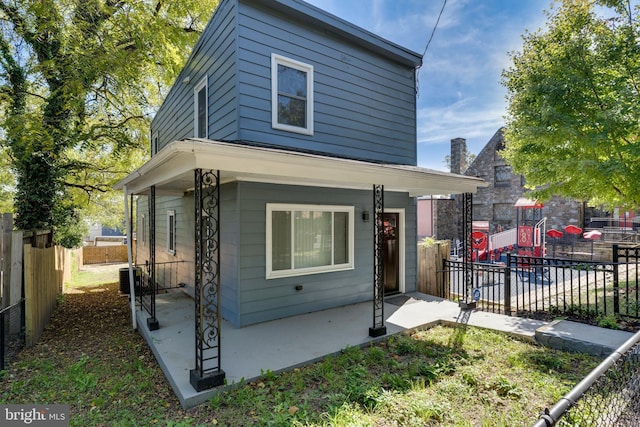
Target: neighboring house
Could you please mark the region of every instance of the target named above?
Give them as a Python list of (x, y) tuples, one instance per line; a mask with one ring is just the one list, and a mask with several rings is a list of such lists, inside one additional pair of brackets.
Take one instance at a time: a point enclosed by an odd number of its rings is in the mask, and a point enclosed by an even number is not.
[[(222, 0), (151, 125), (151, 160), (115, 186), (137, 199), (137, 259), (140, 264), (150, 263), (152, 275), (157, 263), (179, 261), (181, 280), (195, 297), (197, 311), (203, 315), (196, 319), (197, 353), (220, 345), (202, 336), (205, 329), (217, 331), (218, 313), (236, 327), (374, 299), (374, 324), (369, 332), (373, 335), (385, 333), (376, 315), (385, 294), (416, 291), (416, 197), (433, 194), (472, 193), (485, 184), (481, 179), (423, 169), (416, 166), (416, 71), (422, 62), (421, 55), (390, 42), (299, 0)], [(194, 388), (212, 386), (198, 383), (216, 369), (203, 368), (207, 360), (196, 358)]]
[(458, 227), (461, 222), (462, 218), (457, 218), (460, 214), (455, 200), (452, 196), (446, 195), (419, 197), (417, 202), (418, 222), (418, 241), (422, 240), (426, 237), (433, 237), (442, 240), (455, 240), (455, 238), (460, 238), (458, 232)]

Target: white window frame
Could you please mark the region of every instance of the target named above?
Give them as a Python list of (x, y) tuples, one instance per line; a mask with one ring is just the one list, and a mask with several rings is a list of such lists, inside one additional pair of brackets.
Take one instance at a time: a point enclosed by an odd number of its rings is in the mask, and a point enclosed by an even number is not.
[(166, 239), (167, 243), (167, 252), (173, 255), (177, 254), (176, 253), (176, 228), (177, 230), (176, 223), (176, 214), (175, 210), (167, 210), (167, 235)]
[[(272, 128), (292, 132), (308, 135), (313, 135), (314, 131), (314, 123), (313, 119), (314, 115), (313, 108), (314, 103), (313, 98), (313, 66), (276, 54), (272, 54), (271, 59), (271, 83), (272, 105)], [(307, 86), (306, 111), (306, 128), (284, 124), (278, 122), (278, 65), (282, 65), (291, 68), (305, 72), (307, 76), (306, 82)]]
[(141, 216), (141, 223), (139, 233), (139, 240), (141, 244), (146, 246), (146, 214), (142, 213)]
[[(206, 75), (194, 88), (194, 94), (193, 92), (194, 102), (194, 138), (208, 138), (208, 79)], [(199, 121), (198, 111), (199, 103), (198, 95), (202, 88), (206, 89), (205, 90), (205, 137), (198, 136)]]
[[(355, 210), (354, 206), (322, 205), (286, 204), (277, 204), (267, 203), (266, 208), (266, 279), (282, 278), (330, 272), (349, 270), (354, 270)], [(348, 262), (343, 264), (333, 264), (333, 257), (334, 251), (332, 250), (332, 265), (302, 268), (297, 269), (294, 267), (287, 270), (273, 270), (272, 245), (272, 213), (275, 211), (287, 211), (292, 213), (292, 218), (294, 217), (293, 212), (301, 211), (344, 212), (348, 214)], [(291, 257), (295, 256), (294, 244), (295, 236), (295, 224), (292, 220), (291, 245), (292, 250)]]

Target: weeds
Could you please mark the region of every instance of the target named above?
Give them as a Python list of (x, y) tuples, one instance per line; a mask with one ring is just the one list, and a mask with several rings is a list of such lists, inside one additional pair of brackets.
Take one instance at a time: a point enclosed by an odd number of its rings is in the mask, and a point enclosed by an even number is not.
[(599, 327), (607, 328), (616, 330), (620, 328), (619, 325), (619, 319), (617, 316), (613, 315), (600, 315), (596, 318), (596, 322)]
[(495, 425), (492, 420), (508, 420), (507, 425), (530, 425), (545, 406), (555, 403), (556, 396), (567, 391), (597, 363), (598, 359), (583, 355), (569, 354), (530, 345), (497, 333), (468, 328), (462, 338), (458, 335), (452, 348), (452, 338), (457, 332), (451, 328), (437, 327), (408, 336), (400, 335), (362, 349), (350, 347), (313, 365), (276, 375), (266, 371), (262, 380), (219, 394), (209, 403), (219, 425), (296, 425), (319, 426), (388, 425), (418, 426), (439, 424), (448, 425)]
[[(543, 409), (551, 405), (589, 372), (600, 361), (596, 358), (552, 350), (521, 342), (502, 334), (471, 328), (436, 327), (406, 335), (398, 335), (362, 348), (350, 347), (317, 363), (278, 374), (265, 369), (260, 380), (252, 382), (243, 381), (215, 395), (208, 403), (188, 411), (180, 408), (160, 370), (141, 337), (130, 331), (127, 302), (117, 298), (118, 310), (105, 309), (107, 296), (107, 292), (91, 295), (91, 301), (102, 300), (101, 311), (82, 309), (79, 305), (89, 298), (86, 294), (69, 294), (61, 307), (76, 313), (90, 313), (100, 316), (99, 321), (90, 317), (55, 325), (48, 331), (57, 331), (58, 335), (48, 338), (47, 344), (27, 351), (4, 375), (0, 390), (0, 399), (6, 403), (37, 402), (69, 403), (71, 407), (71, 425), (112, 425), (117, 426), (162, 425), (177, 427), (208, 425), (231, 426), (321, 426), (394, 425), (413, 426), (436, 425), (486, 426), (499, 425), (520, 426), (531, 425)], [(95, 328), (100, 321), (109, 327)], [(65, 325), (69, 326), (68, 334), (62, 334)], [(63, 316), (56, 316), (53, 320), (62, 322)]]

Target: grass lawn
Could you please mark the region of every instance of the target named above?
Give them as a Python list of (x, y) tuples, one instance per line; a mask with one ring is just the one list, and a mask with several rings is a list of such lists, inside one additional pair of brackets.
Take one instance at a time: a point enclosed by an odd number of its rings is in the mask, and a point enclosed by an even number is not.
[(110, 264), (102, 265), (85, 265), (82, 269), (78, 269), (75, 254), (72, 258), (72, 277), (70, 282), (65, 283), (65, 291), (76, 288), (101, 285), (118, 282), (119, 280), (119, 269)]
[(219, 394), (207, 403), (187, 411), (182, 410), (151, 353), (140, 335), (131, 330), (128, 299), (118, 295), (118, 285), (84, 286), (64, 296), (40, 342), (32, 348), (23, 350), (19, 357), (1, 374), (0, 401), (8, 403), (65, 403), (71, 405), (71, 426), (193, 426), (208, 425), (231, 426), (479, 426), (531, 426), (545, 407), (551, 406), (600, 362), (597, 358), (552, 350), (521, 341), (502, 334), (470, 327), (438, 327), (392, 338), (365, 348), (347, 348), (340, 354), (311, 365), (278, 375), (266, 371), (262, 380), (243, 384)]

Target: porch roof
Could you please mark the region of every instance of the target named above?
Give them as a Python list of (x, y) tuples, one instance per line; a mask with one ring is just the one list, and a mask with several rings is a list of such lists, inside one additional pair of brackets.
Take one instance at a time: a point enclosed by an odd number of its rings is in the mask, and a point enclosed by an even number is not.
[(385, 191), (398, 191), (407, 192), (412, 196), (464, 193), (475, 193), (479, 187), (489, 186), (483, 179), (412, 166), (381, 164), (293, 151), (202, 139), (185, 139), (170, 143), (141, 167), (117, 183), (114, 187), (120, 190), (126, 188), (127, 194), (144, 194), (154, 185), (158, 195), (180, 195), (194, 188), (194, 169), (220, 170), (220, 183), (239, 181), (266, 182), (270, 183), (355, 189), (371, 189), (373, 185), (384, 185)]

